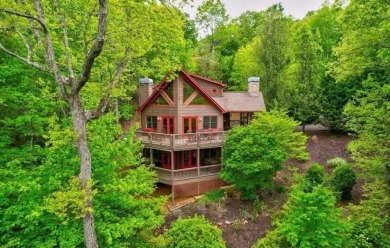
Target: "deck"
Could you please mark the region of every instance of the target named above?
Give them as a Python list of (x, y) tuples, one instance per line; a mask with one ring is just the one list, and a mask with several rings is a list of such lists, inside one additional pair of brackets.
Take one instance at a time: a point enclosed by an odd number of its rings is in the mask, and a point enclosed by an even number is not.
[(222, 166), (221, 164), (214, 164), (216, 165), (201, 166), (187, 169), (171, 170), (158, 167), (151, 167), (157, 172), (159, 182), (170, 185), (177, 184), (181, 182), (188, 181), (194, 179), (213, 177), (218, 177), (221, 170)]
[(182, 134), (170, 134), (150, 132), (146, 132), (138, 130), (134, 138), (141, 139), (142, 143), (147, 147), (160, 149), (165, 150), (184, 150), (202, 148), (219, 147), (223, 146), (227, 131), (203, 132), (192, 133)]

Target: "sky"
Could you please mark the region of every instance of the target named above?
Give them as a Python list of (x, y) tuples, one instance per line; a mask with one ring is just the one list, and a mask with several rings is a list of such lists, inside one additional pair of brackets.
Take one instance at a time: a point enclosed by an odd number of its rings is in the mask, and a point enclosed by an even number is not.
[[(276, 3), (280, 2), (284, 8), (285, 15), (290, 15), (297, 19), (301, 19), (306, 15), (308, 11), (315, 10), (319, 9), (324, 1), (325, 0), (221, 0), (225, 5), (228, 15), (233, 18), (238, 16), (244, 12), (248, 10), (255, 11), (261, 11), (266, 9)], [(187, 6), (184, 10), (189, 13), (192, 18), (194, 18), (196, 14), (196, 10), (199, 5), (204, 1), (202, 0), (193, 0), (192, 4), (194, 7)]]

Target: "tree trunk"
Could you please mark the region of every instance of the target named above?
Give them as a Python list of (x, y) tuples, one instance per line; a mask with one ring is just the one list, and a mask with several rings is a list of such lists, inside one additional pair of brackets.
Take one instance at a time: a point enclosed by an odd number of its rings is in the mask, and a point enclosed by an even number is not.
[[(76, 144), (78, 151), (80, 159), (80, 173), (79, 178), (82, 189), (85, 190), (87, 198), (86, 206), (88, 209), (92, 209), (93, 203), (92, 199), (91, 168), (91, 156), (88, 144), (86, 133), (86, 125), (87, 121), (85, 115), (83, 106), (79, 94), (75, 94), (70, 97), (69, 101), (72, 113), (74, 130), (77, 136)], [(96, 234), (94, 224), (94, 218), (92, 212), (86, 210), (83, 220), (83, 226), (84, 236), (87, 248), (97, 248), (98, 246)]]

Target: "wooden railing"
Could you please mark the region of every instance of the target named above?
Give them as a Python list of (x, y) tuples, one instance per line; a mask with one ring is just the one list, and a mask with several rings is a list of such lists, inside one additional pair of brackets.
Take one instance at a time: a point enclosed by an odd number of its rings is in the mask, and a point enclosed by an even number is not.
[(198, 178), (210, 176), (219, 174), (221, 170), (222, 166), (221, 164), (215, 164), (217, 165), (212, 165), (196, 167), (192, 168), (175, 170), (171, 170), (159, 167), (153, 167), (153, 168), (156, 172), (160, 181), (167, 182), (181, 181), (185, 180)]
[(227, 132), (226, 131), (204, 132), (193, 133), (179, 134), (166, 134), (162, 133), (146, 132), (138, 130), (136, 134), (135, 138), (139, 138), (144, 144), (164, 148), (172, 148), (192, 147), (200, 147), (210, 145), (222, 145), (226, 136)]

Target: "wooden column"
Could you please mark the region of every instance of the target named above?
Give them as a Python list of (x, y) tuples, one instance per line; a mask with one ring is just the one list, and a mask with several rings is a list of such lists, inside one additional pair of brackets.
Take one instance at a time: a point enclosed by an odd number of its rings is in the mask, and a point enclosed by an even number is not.
[(174, 204), (174, 152), (172, 149), (171, 154), (171, 179), (172, 191), (171, 195), (172, 199), (172, 203)]
[(199, 181), (200, 175), (200, 150), (198, 146), (197, 151), (197, 180), (198, 178), (197, 183), (198, 181), (197, 186), (197, 195), (200, 195)]
[(154, 163), (153, 158), (153, 149), (152, 148), (148, 148), (150, 149), (150, 165), (152, 165)]

